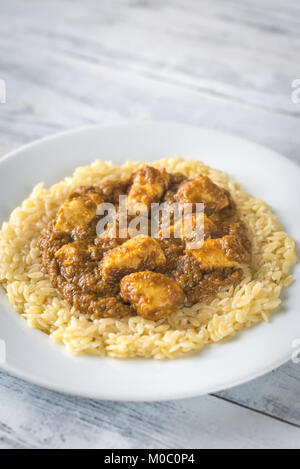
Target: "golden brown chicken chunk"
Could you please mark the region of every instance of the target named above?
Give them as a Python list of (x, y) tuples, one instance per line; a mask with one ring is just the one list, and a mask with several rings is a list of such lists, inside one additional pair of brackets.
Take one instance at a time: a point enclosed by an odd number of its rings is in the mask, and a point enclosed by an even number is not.
[[(138, 313), (146, 318), (157, 319), (171, 313), (183, 302), (195, 303), (214, 295), (224, 285), (236, 285), (242, 277), (243, 271), (239, 264), (250, 261), (251, 246), (246, 227), (240, 218), (237, 208), (229, 192), (216, 185), (207, 177), (200, 175), (192, 181), (182, 174), (172, 174), (146, 165), (125, 179), (108, 180), (93, 186), (80, 186), (66, 199), (39, 238), (38, 245), (42, 253), (43, 264), (53, 285), (72, 306), (93, 317), (120, 317)], [(120, 195), (128, 196), (127, 207), (134, 212), (139, 211), (142, 206), (148, 210), (152, 202), (161, 202), (171, 208), (170, 216), (159, 215), (155, 220), (158, 235), (152, 231), (152, 220), (144, 213), (137, 219), (130, 213), (124, 224), (119, 213), (116, 219), (108, 219), (97, 209), (102, 202), (112, 203), (118, 213)], [(178, 208), (172, 205), (179, 202), (179, 206), (190, 203), (188, 216), (185, 207), (183, 223), (177, 220)], [(195, 203), (204, 203), (204, 213), (195, 213)], [(153, 236), (138, 235), (134, 237), (132, 229), (138, 226), (139, 231)]]
[(104, 201), (103, 196), (102, 190), (100, 190), (98, 186), (80, 186), (76, 191), (72, 193), (69, 197), (70, 200), (74, 198), (85, 196), (89, 197), (90, 199), (98, 205), (102, 203)]
[(196, 261), (200, 263), (202, 269), (207, 270), (231, 267), (235, 267), (240, 263), (249, 262), (249, 254), (242, 245), (238, 238), (228, 235), (221, 238), (213, 239), (209, 239), (203, 242), (202, 246), (198, 249), (187, 250), (186, 252), (191, 254)]
[(63, 245), (60, 249), (55, 252), (55, 257), (60, 263), (64, 268), (66, 268), (73, 264), (77, 262), (83, 262), (84, 258), (88, 253), (86, 248), (83, 243), (77, 241)]
[(176, 281), (162, 274), (156, 273), (149, 271), (144, 271), (130, 274), (124, 277), (121, 281), (121, 294), (125, 302), (131, 303), (137, 311), (137, 313), (146, 319), (156, 320), (170, 314), (178, 308), (184, 301), (185, 297), (183, 291)]
[(96, 215), (97, 203), (93, 201), (89, 196), (83, 195), (84, 196), (79, 196), (69, 199), (62, 205), (58, 211), (55, 225), (55, 229), (59, 231), (70, 232), (76, 227), (86, 225), (92, 221)]
[(169, 227), (163, 228), (159, 231), (159, 238), (164, 238), (168, 237), (173, 238), (178, 238), (183, 240), (187, 243), (195, 241), (202, 241), (207, 238), (217, 233), (217, 228), (214, 222), (210, 220), (208, 216), (203, 213), (189, 213), (182, 218), (182, 219), (175, 221), (175, 224)]
[(165, 256), (158, 242), (154, 239), (148, 236), (143, 235), (139, 235), (114, 248), (105, 255), (100, 265), (101, 272), (104, 279), (112, 279), (130, 272), (149, 269), (153, 269), (164, 264), (166, 260)]
[(177, 197), (181, 204), (194, 203), (204, 203), (206, 208), (210, 211), (219, 211), (223, 209), (229, 205), (229, 200), (225, 191), (212, 182), (208, 177), (202, 175), (198, 175), (196, 179), (187, 181), (182, 183), (179, 187), (177, 193)]
[(127, 197), (127, 207), (130, 211), (143, 213), (150, 209), (151, 203), (158, 202), (167, 188), (169, 183), (170, 177), (168, 173), (164, 169), (160, 170), (149, 166), (144, 166), (136, 172), (133, 181), (133, 183)]

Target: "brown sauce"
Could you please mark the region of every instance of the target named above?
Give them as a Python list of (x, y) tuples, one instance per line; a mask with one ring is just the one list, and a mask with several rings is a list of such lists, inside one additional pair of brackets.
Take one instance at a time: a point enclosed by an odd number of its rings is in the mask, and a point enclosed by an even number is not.
[[(183, 174), (172, 174), (145, 165), (125, 181), (111, 181), (95, 186), (81, 186), (68, 197), (39, 239), (39, 245), (43, 258), (43, 263), (52, 284), (72, 306), (93, 317), (119, 317), (138, 314), (148, 319), (158, 319), (167, 315), (183, 304), (192, 304), (212, 298), (222, 287), (238, 284), (242, 277), (241, 264), (250, 262), (251, 247), (245, 225), (240, 219), (236, 206), (229, 192), (219, 187), (202, 174), (189, 181)], [(172, 235), (175, 222), (171, 215), (171, 238), (165, 238), (160, 219), (158, 228), (159, 236), (155, 239), (145, 235), (133, 237), (126, 231), (126, 237), (120, 237), (118, 220), (116, 233), (112, 234), (108, 225), (105, 229), (105, 237), (98, 235), (96, 228), (103, 215), (98, 215), (97, 207), (104, 202), (112, 203), (118, 209), (119, 195), (127, 195), (127, 210), (137, 210), (144, 218), (151, 204), (161, 202), (187, 204), (204, 203), (203, 243), (196, 249), (189, 249), (189, 239), (183, 229), (181, 239)], [(128, 219), (128, 223), (133, 219), (132, 214)]]

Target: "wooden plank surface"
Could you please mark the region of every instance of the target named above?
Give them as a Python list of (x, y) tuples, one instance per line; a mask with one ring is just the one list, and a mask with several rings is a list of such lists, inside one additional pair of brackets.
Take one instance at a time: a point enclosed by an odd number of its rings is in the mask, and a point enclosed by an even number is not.
[[(6, 104), (0, 104), (0, 152), (4, 152), (36, 138), (81, 125), (129, 120), (166, 120), (189, 123), (231, 132), (266, 145), (300, 163), (300, 106), (291, 101), (292, 81), (300, 77), (300, 4), (295, 0), (162, 0), (135, 1), (131, 0), (72, 1), (2, 0), (0, 7), (0, 79), (5, 79), (7, 90)], [(289, 363), (278, 370), (250, 383), (218, 394), (175, 402), (146, 404), (108, 403), (74, 398), (43, 390), (0, 372), (0, 447), (160, 447), (299, 447), (300, 405), (300, 365)]]
[[(294, 424), (300, 428), (300, 365), (291, 361), (278, 369), (260, 378), (238, 387), (218, 393), (218, 396), (226, 399), (232, 402), (238, 403), (246, 407), (254, 409), (259, 412), (273, 416), (280, 420)], [(300, 434), (299, 436), (299, 444), (300, 442)]]
[(210, 396), (159, 403), (118, 403), (77, 398), (45, 390), (4, 374), (0, 374), (0, 447), (67, 448), (73, 447), (86, 448), (195, 448), (272, 448), (276, 447), (291, 448), (299, 448), (299, 429), (241, 407)]

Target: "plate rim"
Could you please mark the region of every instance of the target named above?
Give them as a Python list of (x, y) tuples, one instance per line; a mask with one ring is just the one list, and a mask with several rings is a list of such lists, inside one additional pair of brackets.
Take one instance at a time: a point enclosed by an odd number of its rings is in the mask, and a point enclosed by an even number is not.
[(300, 171), (300, 164), (289, 158), (285, 155), (265, 145), (252, 140), (246, 137), (242, 137), (234, 133), (208, 127), (192, 124), (187, 124), (185, 123), (160, 120), (154, 121), (151, 120), (147, 121), (132, 120), (128, 121), (112, 123), (94, 123), (96, 124), (78, 126), (73, 128), (60, 131), (34, 140), (17, 147), (6, 153), (0, 156), (0, 166), (7, 160), (24, 151), (41, 144), (62, 137), (92, 130), (100, 130), (110, 128), (115, 128), (135, 126), (146, 127), (151, 126), (155, 127), (166, 126), (174, 127), (175, 126), (188, 129), (192, 129), (221, 135), (225, 137), (230, 137), (241, 142), (250, 144), (250, 145), (259, 147), (272, 154), (278, 158), (283, 159), (294, 167), (298, 171)]
[[(213, 389), (205, 388), (198, 391), (194, 389), (189, 393), (185, 391), (179, 392), (169, 390), (167, 394), (162, 396), (153, 396), (153, 392), (148, 395), (131, 397), (131, 393), (116, 397), (97, 395), (93, 392), (89, 393), (72, 390), (63, 385), (52, 384), (33, 377), (10, 365), (0, 365), (0, 369), (26, 381), (50, 390), (77, 396), (116, 401), (158, 401), (180, 399), (188, 397), (198, 396), (212, 392), (218, 392), (245, 383), (261, 376), (277, 368), (290, 360), (291, 355), (287, 354), (284, 358), (277, 360), (273, 363), (260, 369), (256, 372), (219, 387), (213, 386)], [(82, 126), (46, 136), (28, 143), (9, 152), (0, 158), (0, 168), (8, 159), (16, 157), (25, 150), (29, 150), (37, 146), (59, 138), (65, 136), (93, 130), (109, 128), (116, 128), (128, 126), (133, 126), (148, 127), (152, 126), (157, 127), (165, 126), (192, 129), (200, 131), (207, 131), (215, 135), (229, 136), (237, 140), (243, 144), (251, 144), (271, 153), (278, 158), (282, 159), (293, 168), (300, 173), (300, 166), (295, 162), (283, 155), (265, 146), (247, 139), (231, 133), (195, 125), (184, 124), (176, 122), (160, 121), (130, 121), (112, 124), (98, 124)], [(147, 361), (152, 359), (141, 359)], [(36, 332), (45, 335), (40, 331)], [(105, 361), (108, 358), (104, 357)], [(24, 321), (21, 317), (19, 318)]]

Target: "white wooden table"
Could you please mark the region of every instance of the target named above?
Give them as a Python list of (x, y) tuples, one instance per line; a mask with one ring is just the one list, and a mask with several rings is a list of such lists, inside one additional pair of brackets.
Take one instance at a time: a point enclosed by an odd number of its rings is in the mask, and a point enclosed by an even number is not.
[[(0, 139), (1, 153), (40, 137), (62, 130), (86, 124), (118, 122), (125, 120), (170, 120), (225, 130), (264, 144), (300, 162), (300, 106), (291, 101), (292, 81), (300, 77), (300, 2), (295, 0), (89, 0), (84, 2), (67, 0), (0, 0), (0, 79), (5, 80), (7, 95), (5, 104), (0, 104)], [(300, 448), (300, 366), (291, 362), (276, 371), (249, 383), (216, 395), (163, 403), (114, 403), (75, 398), (42, 389), (0, 372), (0, 448), (84, 448), (91, 447), (114, 448), (240, 448), (285, 447)]]

